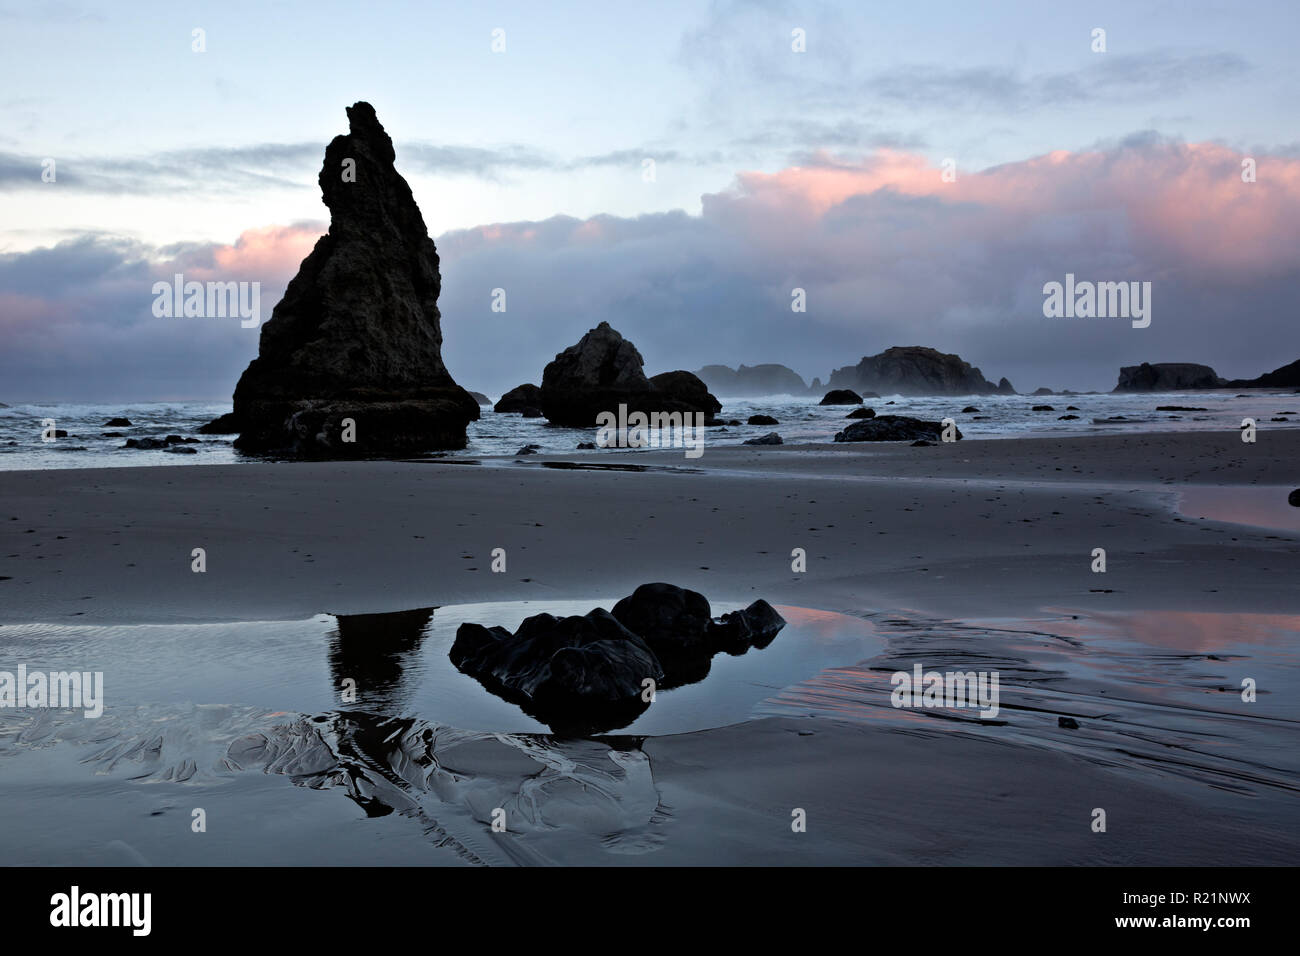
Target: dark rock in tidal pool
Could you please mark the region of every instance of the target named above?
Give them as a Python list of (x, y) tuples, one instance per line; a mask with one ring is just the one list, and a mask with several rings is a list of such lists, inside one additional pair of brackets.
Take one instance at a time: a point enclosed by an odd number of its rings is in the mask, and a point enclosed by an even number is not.
[(1079, 725), (1077, 721), (1072, 718), (1066, 717), (1058, 717), (1058, 727), (1066, 729), (1079, 729)]
[(1032, 410), (1037, 412), (1048, 411), (1053, 411), (1055, 410), (1053, 406), (1045, 404), (1041, 404), (1032, 406)]
[(121, 447), (126, 448), (133, 448), (141, 450), (154, 450), (167, 448), (170, 444), (164, 439), (149, 437), (135, 439), (127, 439), (126, 443)]
[(828, 384), (833, 387), (844, 387), (910, 395), (973, 395), (998, 393), (999, 387), (986, 380), (981, 372), (954, 354), (945, 354), (927, 346), (892, 347), (877, 355), (864, 357), (856, 366), (848, 366), (832, 371)]
[(750, 425), (778, 425), (779, 421), (771, 416), (763, 414), (751, 415), (747, 422)]
[(632, 594), (616, 603), (611, 613), (627, 629), (640, 637), (662, 661), (709, 654), (708, 635), (711, 613), (709, 601), (699, 592), (664, 583), (652, 583), (639, 586)]
[(122, 417), (115, 417), (104, 423), (103, 427), (132, 427), (132, 423), (129, 419)]
[(1203, 407), (1198, 407), (1175, 405), (1163, 405), (1156, 407), (1156, 411), (1176, 411), (1181, 412), (1208, 411), (1208, 409)]
[(863, 397), (856, 392), (850, 389), (832, 389), (825, 394), (818, 405), (844, 405), (848, 404), (857, 405), (862, 403)]
[(1080, 416), (1075, 415), (1071, 414), (1066, 414), (1068, 415), (1058, 416), (1058, 420), (1063, 421), (1079, 420)]
[(650, 705), (642, 697), (646, 679), (659, 683), (664, 678), (662, 666), (647, 644), (601, 607), (585, 615), (560, 618), (545, 613), (526, 618), (513, 635), (504, 628), (465, 623), (459, 627), (449, 657), (455, 668), (479, 680), (490, 690), (514, 702), (561, 732), (595, 732), (620, 724), (609, 721), (629, 721)]
[(1110, 416), (1112, 417), (1098, 418), (1093, 418), (1093, 424), (1106, 424), (1127, 423), (1131, 420), (1124, 416)]
[(551, 423), (575, 427), (595, 427), (601, 413), (618, 414), (620, 405), (626, 405), (628, 413), (672, 413), (715, 415), (722, 406), (697, 376), (685, 371), (666, 372), (649, 379), (644, 375), (642, 358), (637, 348), (604, 321), (583, 335), (579, 342), (560, 353), (544, 369), (541, 387), (541, 411)]
[(576, 446), (578, 450), (594, 450), (597, 446), (592, 442), (581, 442)]
[[(885, 415), (869, 420), (855, 422), (834, 436), (834, 442), (885, 441), (914, 441), (920, 439), (941, 443), (943, 427), (942, 422), (928, 421), (906, 416)], [(963, 437), (961, 432), (954, 427), (955, 438), (959, 440)]]
[(873, 408), (864, 406), (851, 411), (846, 417), (846, 419), (869, 419), (874, 418), (876, 414)]
[[(393, 144), (368, 103), (359, 102), (348, 108), (349, 134), (336, 136), (327, 148), (318, 183), (331, 216), (330, 229), (304, 261), (261, 330), (259, 353), (241, 376), (234, 393), (233, 420), (241, 433), (234, 447), (247, 451), (269, 451), (299, 457), (358, 457), (399, 455), (465, 447), (467, 423), (479, 417), (479, 403), (453, 380), (441, 357), (442, 335), (437, 301), (441, 290), (438, 254), (406, 180), (395, 170)], [(346, 168), (355, 168), (355, 177), (344, 177)]]
[(170, 445), (164, 449), (167, 453), (180, 454), (197, 454), (197, 450), (191, 447), (184, 445)]
[(738, 655), (751, 647), (762, 649), (771, 643), (787, 622), (766, 600), (758, 599), (745, 609), (727, 613), (709, 624), (709, 639), (714, 647), (729, 654)]
[(979, 415), (973, 416), (972, 421), (981, 421), (990, 420), (990, 416)]
[(538, 386), (526, 383), (518, 386), (504, 394), (494, 407), (494, 411), (501, 413), (521, 412), (525, 409), (539, 409), (541, 404), (541, 392)]
[(962, 413), (977, 413), (981, 411), (978, 407), (972, 405), (968, 405), (962, 409)]
[(1121, 367), (1115, 392), (1163, 391), (1194, 389), (1210, 389), (1220, 387), (1226, 384), (1210, 366), (1191, 363), (1142, 363), (1141, 365)]
[(1077, 406), (1070, 405), (1065, 409), (1068, 411), (1077, 411), (1079, 410)]
[(1300, 507), (1300, 487), (1291, 491), (1288, 496), (1288, 502), (1291, 506)]
[(783, 444), (783, 440), (778, 433), (773, 432), (761, 437), (749, 439), (743, 443), (747, 445), (779, 445)]

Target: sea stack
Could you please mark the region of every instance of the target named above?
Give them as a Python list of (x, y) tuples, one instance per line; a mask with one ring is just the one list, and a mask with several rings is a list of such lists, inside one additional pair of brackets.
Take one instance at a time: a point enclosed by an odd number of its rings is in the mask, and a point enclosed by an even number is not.
[(656, 413), (698, 413), (710, 418), (720, 412), (722, 406), (699, 377), (689, 371), (677, 370), (647, 378), (643, 370), (644, 361), (637, 348), (603, 320), (575, 344), (557, 355), (545, 368), (540, 389), (541, 411), (551, 423), (573, 427), (593, 427), (602, 411), (617, 414), (620, 405), (626, 405), (629, 412)]
[(330, 228), (303, 262), (261, 332), (259, 354), (242, 374), (234, 393), (234, 410), (225, 428), (239, 431), (236, 448), (309, 457), (377, 457), (465, 447), (467, 423), (480, 417), (478, 402), (452, 379), (441, 358), (439, 257), (408, 184), (394, 167), (394, 147), (370, 104), (361, 101), (346, 110), (351, 130), (329, 143), (318, 181), (331, 216)]

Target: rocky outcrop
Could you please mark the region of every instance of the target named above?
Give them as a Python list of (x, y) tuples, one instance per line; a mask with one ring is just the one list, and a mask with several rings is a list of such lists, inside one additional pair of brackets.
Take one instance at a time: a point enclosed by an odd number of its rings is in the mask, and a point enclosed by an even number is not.
[(114, 417), (104, 423), (103, 427), (133, 427), (131, 421), (124, 417)]
[(629, 412), (669, 412), (713, 414), (721, 410), (721, 405), (697, 376), (685, 371), (667, 372), (648, 380), (644, 373), (642, 356), (632, 343), (624, 338), (605, 321), (590, 330), (574, 345), (560, 353), (545, 367), (540, 392), (542, 412), (551, 423), (575, 427), (593, 427), (602, 411), (617, 414), (620, 405), (626, 405)]
[(873, 408), (864, 406), (855, 409), (845, 417), (849, 419), (869, 419), (874, 418), (876, 414)]
[(850, 389), (834, 389), (827, 392), (818, 404), (823, 406), (830, 405), (862, 404), (863, 397)]
[(763, 436), (749, 439), (744, 441), (743, 444), (748, 445), (779, 445), (783, 444), (783, 439), (777, 432), (772, 432)]
[(460, 625), (449, 656), (453, 665), (502, 697), (513, 702), (560, 733), (598, 733), (626, 725), (649, 706), (648, 688), (665, 690), (704, 678), (715, 653), (743, 654), (748, 648), (768, 646), (786, 622), (767, 602), (758, 599), (748, 607), (713, 620), (708, 600), (697, 592), (661, 582), (639, 586), (633, 594), (619, 601), (611, 612), (598, 607), (585, 615), (559, 618), (543, 613), (526, 619), (513, 634), (503, 628), (467, 623)]
[(671, 402), (679, 403), (685, 408), (702, 412), (711, 417), (720, 412), (722, 405), (698, 376), (688, 371), (677, 370), (656, 374), (649, 379), (652, 388), (656, 394)]
[(1295, 361), (1251, 380), (1234, 380), (1224, 383), (1225, 387), (1242, 388), (1258, 387), (1285, 388), (1300, 388), (1300, 360)]
[[(995, 394), (1001, 390), (1001, 383), (996, 386), (986, 380), (980, 370), (971, 366), (956, 355), (941, 353), (931, 347), (892, 347), (877, 355), (865, 357), (856, 365), (834, 370), (830, 377), (828, 385), (862, 390), (867, 389), (886, 394), (931, 395)], [(1011, 384), (1004, 379), (1008, 391)]]
[[(927, 421), (905, 416), (883, 415), (872, 419), (855, 422), (834, 436), (834, 442), (926, 440), (937, 442), (941, 441), (943, 426), (941, 422)], [(960, 431), (954, 427), (955, 438), (959, 440), (963, 437)]]
[(997, 385), (996, 390), (998, 394), (1009, 394), (1013, 395), (1017, 393), (1012, 385), (1006, 377), (1002, 377)]
[(763, 414), (756, 414), (750, 416), (746, 423), (750, 425), (778, 425), (779, 421), (771, 416)]
[(454, 666), (483, 683), (485, 687), (559, 729), (580, 733), (612, 721), (631, 720), (649, 704), (642, 700), (643, 680), (662, 681), (663, 667), (645, 642), (606, 610), (598, 607), (585, 615), (560, 618), (545, 613), (526, 618), (513, 635), (504, 628), (465, 623), (459, 626), (449, 657)]
[(488, 405), (488, 406), (492, 405), (490, 398), (482, 393), (474, 391), (470, 391), (469, 394), (480, 406)]
[(494, 406), (494, 411), (501, 413), (522, 412), (528, 409), (540, 409), (541, 403), (541, 392), (538, 386), (526, 383), (520, 385), (504, 394)]
[(1142, 363), (1141, 365), (1122, 367), (1114, 392), (1167, 391), (1193, 389), (1210, 389), (1220, 387), (1226, 384), (1209, 366), (1191, 363)]
[(301, 265), (261, 332), (259, 352), (235, 386), (233, 420), (240, 432), (236, 448), (304, 456), (353, 457), (405, 454), (440, 448), (463, 448), (467, 423), (479, 417), (478, 402), (454, 381), (441, 359), (442, 335), (437, 301), (441, 286), (438, 255), (406, 180), (395, 170), (393, 144), (368, 103), (360, 102), (347, 109), (350, 131), (330, 142), (318, 180), (332, 225)]
[(763, 364), (752, 366), (741, 365), (734, 370), (724, 365), (713, 365), (705, 366), (695, 373), (707, 386), (710, 391), (720, 396), (748, 397), (783, 394), (802, 395), (807, 393), (808, 387), (799, 375), (784, 365), (776, 364)]

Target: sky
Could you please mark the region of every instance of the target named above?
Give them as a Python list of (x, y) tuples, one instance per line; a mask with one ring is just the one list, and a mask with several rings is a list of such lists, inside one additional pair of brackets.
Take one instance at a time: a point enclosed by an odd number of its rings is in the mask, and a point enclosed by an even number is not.
[[(1205, 361), (1226, 377), (1251, 377), (1300, 357), (1296, 304), (1300, 269), (1300, 135), (1294, 125), (1300, 5), (1293, 2), (789, 3), (739, 3), (0, 3), (0, 401), (226, 400), (257, 347), (258, 331), (230, 318), (157, 318), (152, 285), (181, 271), (194, 280), (260, 281), (263, 319), (329, 221), (315, 181), (327, 142), (348, 128), (343, 108), (361, 99), (374, 104), (442, 256), (444, 361), (462, 386), (494, 394), (539, 377), (546, 361), (604, 319), (639, 346), (648, 371), (781, 361), (810, 380), (893, 345), (931, 345), (1021, 388), (1111, 389), (1122, 364)], [(1046, 318), (1042, 286), (1070, 274), (1081, 280), (1151, 282), (1151, 326), (1136, 329), (1124, 318)], [(505, 312), (493, 311), (494, 289), (505, 289)]]

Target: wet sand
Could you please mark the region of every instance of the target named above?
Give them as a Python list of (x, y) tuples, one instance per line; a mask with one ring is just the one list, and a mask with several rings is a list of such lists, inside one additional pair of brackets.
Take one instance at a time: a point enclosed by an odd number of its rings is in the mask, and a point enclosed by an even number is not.
[[(511, 835), (511, 851), (452, 853), (446, 862), (741, 863), (1151, 863), (1280, 862), (1295, 858), (1296, 775), (1277, 743), (1295, 734), (1293, 625), (1300, 610), (1298, 534), (1178, 513), (1178, 489), (1187, 484), (1250, 489), (1295, 485), (1300, 432), (1272, 431), (1246, 446), (1232, 433), (962, 442), (925, 448), (896, 445), (711, 449), (692, 461), (673, 451), (616, 452), (566, 460), (645, 465), (645, 472), (547, 468), (543, 456), (470, 465), (433, 462), (283, 464), (0, 473), (0, 624), (123, 624), (283, 620), (475, 602), (587, 599), (659, 579), (698, 589), (716, 601), (767, 601), (878, 619), (907, 618), (880, 658), (796, 689), (773, 688), (771, 707), (731, 727), (599, 747), (594, 766), (619, 770), (620, 790), (640, 794), (609, 823), (578, 799), (557, 825)], [(996, 725), (888, 709), (888, 673), (912, 663), (1002, 670), (1007, 707)], [(1124, 648), (1070, 621), (1107, 621), (1126, 636), (1194, 630), (1196, 646)], [(531, 779), (526, 768), (503, 762), (491, 737), (462, 752), (468, 778)], [(439, 792), (469, 843), (477, 844), (493, 798)], [(276, 830), (283, 845), (307, 858), (318, 821), (310, 815)], [(146, 862), (197, 862), (211, 850), (163, 849), (138, 832)], [(1267, 616), (1273, 638), (1252, 643), (1234, 632), (1245, 615)], [(1261, 674), (1261, 709), (1241, 702), (1235, 690), (1240, 674)], [(427, 802), (425, 777), (399, 785), (399, 801)], [(391, 862), (432, 862), (393, 835)], [(1111, 818), (1107, 834), (1091, 832), (1091, 812), (1101, 806)], [(362, 839), (337, 849), (337, 863), (361, 858)], [(123, 862), (102, 841), (86, 862)], [(649, 792), (633, 786), (642, 759), (652, 768)], [(1078, 714), (1081, 732), (1057, 729), (1057, 714)], [(807, 833), (790, 830), (792, 809), (808, 811)], [(207, 572), (190, 571), (194, 547), (206, 549)], [(1090, 571), (1096, 547), (1107, 549), (1107, 573)], [(492, 548), (506, 549), (507, 572), (492, 572)], [(807, 572), (791, 570), (794, 548), (806, 550)], [(1216, 515), (1230, 516), (1231, 493), (1218, 493)], [(631, 835), (606, 846), (600, 827)], [(50, 806), (83, 800), (73, 788)], [(429, 828), (415, 812), (411, 840)], [(994, 620), (1002, 626), (972, 631), (969, 622)], [(244, 824), (240, 839), (261, 860)]]

